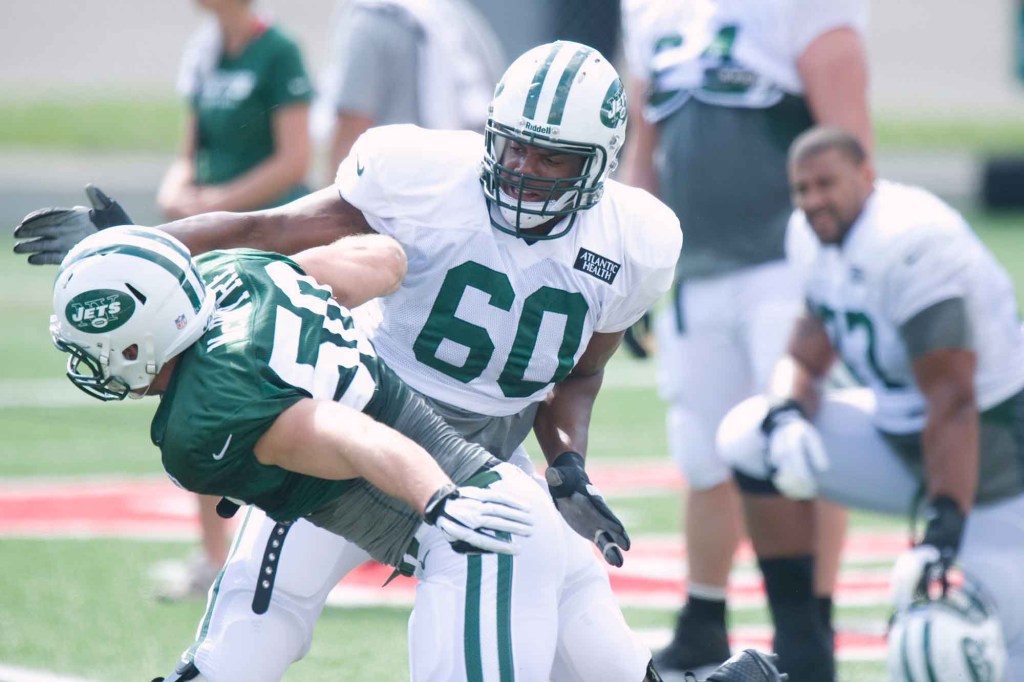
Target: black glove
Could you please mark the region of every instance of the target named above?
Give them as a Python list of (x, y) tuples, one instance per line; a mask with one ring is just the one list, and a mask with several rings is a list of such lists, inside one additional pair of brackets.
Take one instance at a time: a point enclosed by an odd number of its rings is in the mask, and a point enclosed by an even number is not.
[(636, 322), (625, 330), (623, 340), (623, 344), (632, 356), (639, 359), (647, 359), (652, 353), (650, 346), (650, 339), (652, 328), (652, 322), (650, 310), (648, 311)]
[(35, 265), (58, 265), (64, 257), (79, 241), (102, 229), (113, 226), (135, 224), (119, 204), (95, 186), (87, 184), (85, 190), (92, 208), (77, 206), (70, 208), (53, 207), (37, 210), (25, 216), (14, 231), (14, 237), (19, 240), (13, 248), (16, 254), (29, 254), (28, 263)]
[(584, 469), (584, 459), (577, 452), (567, 451), (556, 457), (547, 470), (545, 476), (556, 506), (571, 528), (582, 536), (598, 545), (606, 561), (613, 566), (621, 567), (623, 563), (622, 551), (628, 551), (631, 543), (622, 523), (610, 509), (599, 491), (591, 483)]
[[(730, 658), (712, 673), (704, 682), (785, 682), (789, 679), (788, 675), (780, 673), (776, 667), (777, 655), (773, 654), (765, 654), (753, 649), (747, 649)], [(697, 680), (691, 673), (687, 673), (686, 680)]]
[(923, 571), (922, 584), (919, 589), (927, 590), (927, 585), (938, 580), (942, 587), (942, 595), (946, 596), (949, 585), (947, 574), (957, 557), (962, 539), (966, 517), (954, 500), (947, 496), (938, 496), (931, 503), (926, 513), (927, 524), (924, 536), (919, 547), (931, 546), (937, 550), (938, 558), (927, 565)]

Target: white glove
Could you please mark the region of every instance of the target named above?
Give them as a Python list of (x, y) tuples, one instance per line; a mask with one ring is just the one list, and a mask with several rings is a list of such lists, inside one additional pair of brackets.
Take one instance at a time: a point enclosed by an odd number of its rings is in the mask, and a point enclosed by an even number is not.
[(528, 536), (532, 533), (533, 519), (527, 506), (515, 498), (496, 490), (474, 487), (458, 487), (450, 484), (437, 490), (427, 504), (424, 512), (425, 522), (438, 528), (456, 551), (462, 553), (496, 552), (506, 554), (516, 554), (519, 549), (512, 536)]
[(892, 570), (890, 584), (890, 595), (893, 606), (897, 610), (902, 610), (908, 607), (916, 598), (922, 585), (928, 581), (923, 581), (926, 572), (932, 566), (936, 565), (940, 558), (939, 550), (935, 547), (930, 545), (919, 545), (903, 552), (897, 559)]
[(769, 411), (763, 426), (768, 442), (767, 452), (768, 466), (773, 484), (784, 496), (798, 500), (813, 499), (817, 494), (817, 475), (829, 469), (829, 461), (821, 438), (813, 424), (803, 417), (797, 406), (793, 403), (780, 406)]

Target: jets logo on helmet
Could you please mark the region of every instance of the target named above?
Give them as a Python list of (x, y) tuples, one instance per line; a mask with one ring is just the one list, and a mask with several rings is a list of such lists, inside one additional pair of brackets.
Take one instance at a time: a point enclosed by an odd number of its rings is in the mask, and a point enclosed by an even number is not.
[[(621, 81), (615, 70), (599, 52), (588, 46), (568, 41), (558, 41), (529, 51), (517, 59), (505, 73), (495, 89), (485, 130), (485, 157), (482, 176), (484, 192), (492, 208), (491, 221), (496, 229), (518, 236), (552, 239), (567, 234), (574, 224), (578, 213), (595, 205), (601, 198), (605, 179), (614, 168), (625, 136), (626, 120), (625, 97)], [(502, 161), (509, 142), (578, 157), (581, 163), (579, 174), (555, 178), (524, 173), (509, 167)], [(542, 236), (520, 233), (558, 218), (570, 217), (564, 225)], [(523, 200), (524, 195), (542, 196), (538, 201)]]
[(601, 120), (604, 125), (610, 128), (616, 128), (620, 123), (625, 122), (627, 114), (626, 109), (626, 100), (623, 86), (620, 80), (617, 80), (610, 85), (605, 97), (601, 110)]
[(186, 247), (168, 234), (151, 228), (125, 226), (108, 228), (83, 240), (67, 254), (61, 265), (54, 286), (51, 335), (56, 348), (69, 354), (67, 376), (76, 386), (92, 396), (103, 400), (120, 399), (147, 389), (166, 362), (186, 349), (206, 331), (214, 311), (215, 297), (209, 295)]
[(110, 331), (124, 324), (134, 312), (135, 304), (132, 298), (118, 291), (106, 289), (86, 292), (77, 296), (69, 302), (65, 310), (65, 316), (76, 329), (88, 333), (96, 333), (104, 330)]

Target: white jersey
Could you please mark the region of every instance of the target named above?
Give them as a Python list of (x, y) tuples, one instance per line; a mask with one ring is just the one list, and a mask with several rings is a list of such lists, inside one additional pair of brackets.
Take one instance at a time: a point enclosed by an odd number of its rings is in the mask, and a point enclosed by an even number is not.
[(804, 280), (808, 303), (825, 324), (833, 344), (854, 374), (876, 394), (875, 426), (888, 433), (910, 433), (922, 430), (925, 422), (926, 403), (914, 380), (910, 359), (899, 328), (918, 313), (939, 302), (960, 297), (966, 303), (971, 340), (978, 359), (975, 383), (977, 402), (982, 411), (999, 403), (1024, 388), (1024, 341), (1012, 284), (1007, 274), (958, 213), (925, 190), (879, 180), (864, 210), (840, 246), (820, 244), (801, 211), (794, 212), (787, 236), (787, 253)]
[(478, 414), (506, 417), (541, 399), (572, 370), (593, 334), (619, 332), (630, 326), (669, 289), (683, 240), (677, 218), (665, 205), (644, 191), (606, 180), (603, 199), (594, 207), (580, 213), (575, 226), (565, 237), (529, 242), (494, 229), (479, 178), (484, 149), (483, 136), (472, 132), (430, 131), (409, 125), (378, 127), (361, 136), (339, 168), (336, 185), (342, 197), (363, 212), (372, 229), (398, 239), (408, 256), (408, 271), (401, 289), (381, 301), (383, 318), (373, 338), (378, 355), (418, 392)]
[(664, 0), (623, 0), (624, 45), (632, 75), (651, 82), (653, 92), (647, 114), (653, 120), (660, 120), (692, 96), (707, 103), (735, 107), (770, 107), (786, 94), (801, 95), (804, 89), (797, 67), (797, 60), (814, 39), (830, 30), (847, 26), (863, 33), (867, 22), (867, 4), (865, 0), (696, 0), (689, 2), (668, 2)]

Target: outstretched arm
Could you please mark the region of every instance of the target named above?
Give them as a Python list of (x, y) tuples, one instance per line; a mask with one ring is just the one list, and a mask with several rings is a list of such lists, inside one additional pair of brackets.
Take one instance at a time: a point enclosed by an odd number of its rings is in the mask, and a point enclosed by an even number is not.
[[(158, 226), (172, 234), (186, 244), (194, 255), (216, 249), (239, 247), (249, 247), (291, 255), (308, 248), (332, 243), (341, 237), (372, 232), (365, 218), (359, 210), (341, 198), (334, 187), (328, 187), (279, 207), (262, 211), (243, 213), (218, 212), (202, 214)], [(119, 204), (90, 184), (86, 190), (92, 208), (81, 206), (69, 208), (48, 208), (29, 213), (15, 229), (15, 253), (27, 254), (29, 263), (39, 265), (56, 265), (79, 241), (101, 229), (133, 223)]]
[(532, 518), (528, 508), (521, 502), (504, 492), (487, 488), (457, 488), (427, 451), (399, 432), (350, 407), (331, 401), (303, 399), (283, 412), (257, 442), (253, 452), (261, 463), (320, 478), (334, 480), (362, 478), (388, 495), (402, 501), (423, 517), (426, 523), (436, 526), (457, 551), (516, 553), (519, 548), (513, 537), (531, 535)]
[(279, 207), (261, 211), (242, 213), (218, 212), (203, 214), (159, 226), (186, 244), (194, 255), (219, 248), (250, 247), (290, 255), (311, 247), (329, 244), (342, 237), (373, 232), (362, 213), (340, 197), (335, 187), (328, 187)]

